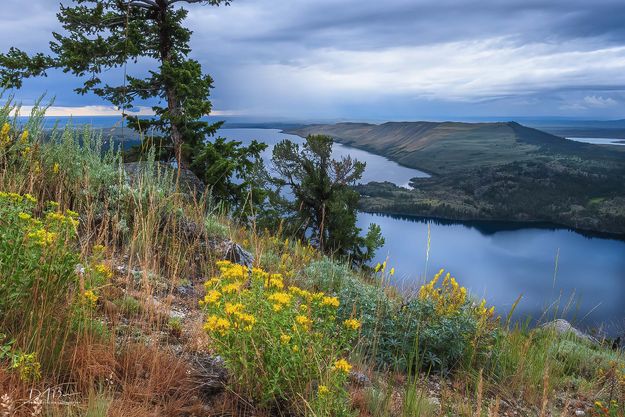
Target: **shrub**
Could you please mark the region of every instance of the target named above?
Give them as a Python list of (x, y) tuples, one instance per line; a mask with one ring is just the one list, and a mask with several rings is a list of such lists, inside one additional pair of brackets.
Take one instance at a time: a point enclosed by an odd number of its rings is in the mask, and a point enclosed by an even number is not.
[[(47, 209), (41, 217), (35, 215), (37, 202), (32, 196), (0, 192), (0, 313), (2, 329), (16, 340), (16, 344), (23, 349), (36, 352), (50, 364), (56, 359), (63, 342), (71, 332), (83, 331), (90, 322), (90, 314), (98, 298), (97, 289), (111, 274), (110, 269), (95, 256), (84, 267), (79, 264), (80, 256), (74, 249), (78, 214), (69, 210), (64, 212), (58, 211), (58, 204), (53, 202), (47, 203)], [(25, 356), (22, 361), (34, 359)]]
[(467, 295), (467, 289), (459, 285), (448, 272), (438, 285), (444, 271), (440, 270), (431, 281), (421, 287), (417, 297), (407, 301), (401, 309), (402, 320), (399, 321), (397, 331), (404, 336), (400, 347), (404, 353), (414, 352), (418, 354), (417, 362), (424, 368), (448, 371), (464, 362), (478, 359), (488, 351), (494, 341), (496, 323), (493, 319), (494, 307), (487, 308), (485, 299), (478, 305), (474, 304)]
[(222, 260), (218, 264), (220, 275), (206, 282), (206, 297), (200, 302), (207, 314), (205, 328), (214, 342), (218, 354), (223, 357), (239, 392), (268, 409), (285, 406), (302, 414), (308, 414), (311, 409), (315, 415), (339, 416), (347, 413), (347, 393), (344, 385), (351, 365), (342, 358), (361, 324), (356, 320), (341, 322), (337, 319), (337, 308), (341, 305), (338, 298), (328, 296), (321, 292), (310, 292), (295, 286), (286, 287), (280, 274), (271, 274), (256, 268), (249, 273), (247, 268)]

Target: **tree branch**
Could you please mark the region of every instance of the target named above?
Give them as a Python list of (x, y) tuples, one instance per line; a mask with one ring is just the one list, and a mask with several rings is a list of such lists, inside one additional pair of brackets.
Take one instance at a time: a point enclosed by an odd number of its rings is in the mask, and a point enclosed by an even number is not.
[(158, 4), (153, 0), (132, 0), (128, 2), (128, 6), (134, 6), (149, 9), (158, 9)]

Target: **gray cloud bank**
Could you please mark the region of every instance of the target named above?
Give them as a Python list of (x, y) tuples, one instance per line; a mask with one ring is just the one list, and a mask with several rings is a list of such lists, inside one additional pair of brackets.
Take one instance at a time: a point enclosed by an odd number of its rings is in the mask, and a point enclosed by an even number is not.
[[(470, 1), (448, 0), (387, 0), (383, 2), (356, 0), (293, 0), (286, 2), (263, 0), (236, 0), (228, 7), (192, 6), (188, 22), (194, 31), (193, 54), (215, 78), (214, 100), (217, 108), (240, 114), (288, 118), (325, 118), (370, 120), (440, 118), (471, 116), (530, 116), (551, 115), (602, 118), (625, 118), (625, 11), (625, 1), (500, 0)], [(13, 45), (34, 51), (45, 47), (51, 30), (58, 27), (55, 16), (59, 3), (51, 0), (5, 0), (0, 25), (0, 50)], [(78, 82), (65, 74), (53, 73), (49, 79), (30, 81), (19, 95), (27, 102), (45, 90), (57, 96), (57, 106), (71, 106), (102, 104), (97, 98), (76, 96), (70, 90)]]

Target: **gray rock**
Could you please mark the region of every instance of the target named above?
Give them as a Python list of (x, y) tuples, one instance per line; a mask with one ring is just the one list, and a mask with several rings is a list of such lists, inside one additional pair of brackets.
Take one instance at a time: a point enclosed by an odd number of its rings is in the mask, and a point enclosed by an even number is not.
[(191, 381), (195, 384), (198, 390), (205, 398), (209, 399), (215, 394), (222, 391), (228, 382), (229, 374), (224, 361), (220, 356), (214, 356), (204, 353), (194, 353), (185, 355), (191, 370), (189, 377)]
[(584, 340), (588, 341), (592, 343), (599, 343), (595, 338), (579, 330), (571, 325), (567, 320), (561, 319), (556, 319), (556, 320), (543, 324), (541, 327), (545, 329), (552, 330), (557, 334), (560, 335), (572, 334), (578, 338)]
[(251, 268), (253, 264), (254, 260), (254, 256), (249, 252), (244, 249), (239, 245), (233, 241), (229, 241), (227, 244), (225, 254), (225, 259), (238, 264)]
[(585, 416), (586, 414), (584, 410), (578, 409), (579, 410), (575, 410), (575, 415), (581, 417)]
[(371, 382), (368, 376), (363, 373), (354, 371), (349, 372), (349, 379), (350, 383), (356, 386), (364, 387), (367, 386), (371, 386)]

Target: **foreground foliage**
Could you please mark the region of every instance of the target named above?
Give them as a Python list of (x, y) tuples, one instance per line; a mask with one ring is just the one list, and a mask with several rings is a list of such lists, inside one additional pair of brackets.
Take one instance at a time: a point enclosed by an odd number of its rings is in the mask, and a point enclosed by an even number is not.
[(337, 321), (336, 310), (340, 303), (339, 299), (320, 292), (313, 293), (292, 285), (286, 287), (281, 274), (270, 274), (260, 269), (254, 269), (250, 275), (245, 267), (223, 261), (218, 263), (220, 274), (206, 282), (207, 296), (200, 302), (208, 314), (204, 327), (216, 343), (216, 350), (225, 360), (234, 377), (234, 385), (240, 393), (266, 406), (285, 406), (302, 414), (308, 414), (308, 408), (315, 415), (339, 416), (348, 414), (348, 403), (345, 383), (351, 367), (342, 357), (347, 351), (351, 340), (361, 325), (357, 319), (347, 319), (342, 324)]

